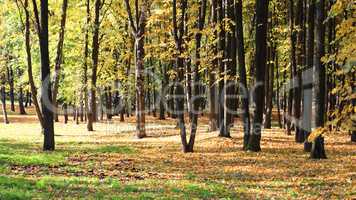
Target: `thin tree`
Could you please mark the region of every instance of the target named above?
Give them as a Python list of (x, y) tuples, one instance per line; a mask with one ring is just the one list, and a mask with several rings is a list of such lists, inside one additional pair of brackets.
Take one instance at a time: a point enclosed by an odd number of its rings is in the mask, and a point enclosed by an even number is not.
[(84, 54), (83, 73), (83, 83), (84, 103), (85, 111), (86, 115), (85, 116), (87, 120), (87, 130), (89, 131), (93, 131), (93, 114), (94, 113), (90, 112), (88, 96), (88, 69), (89, 49), (89, 29), (91, 17), (90, 12), (90, 0), (86, 0), (86, 21), (84, 45)]
[(143, 2), (140, 9), (137, 0), (135, 2), (135, 14), (136, 12), (135, 21), (132, 14), (130, 5), (129, 0), (125, 0), (126, 8), (128, 15), (129, 20), (133, 35), (135, 39), (135, 48), (136, 70), (135, 74), (136, 86), (136, 135), (138, 138), (142, 138), (146, 137), (145, 124), (145, 104), (144, 97), (145, 99), (144, 91), (145, 93), (144, 84), (144, 54), (145, 56), (144, 47), (145, 34), (147, 7), (147, 2)]
[(5, 80), (4, 82), (5, 78), (4, 75), (1, 75), (0, 77), (2, 81), (1, 82), (0, 91), (2, 107), (3, 115), (3, 120), (5, 124), (9, 124), (8, 115), (7, 116), (6, 100), (5, 82)]
[[(61, 65), (63, 61), (63, 47), (65, 30), (67, 14), (68, 0), (63, 0), (62, 6), (62, 10), (61, 21), (60, 30), (58, 38), (57, 51), (55, 63), (55, 68), (53, 86), (52, 97), (53, 95), (53, 104), (57, 109), (58, 105), (57, 98), (59, 83), (61, 71)], [(56, 111), (55, 116), (55, 121), (58, 122), (58, 114)]]
[[(217, 108), (218, 110), (217, 89), (216, 82), (217, 76), (218, 60), (215, 56), (212, 62), (212, 66), (208, 68), (209, 90), (209, 131), (216, 131), (218, 128), (218, 119)], [(214, 29), (217, 25), (218, 21), (217, 0), (212, 0), (211, 7), (212, 5), (212, 25)], [(218, 43), (214, 42), (213, 47), (213, 54), (216, 55), (218, 54), (218, 49), (217, 44)], [(218, 33), (215, 28), (214, 31), (214, 39), (218, 37)]]
[(294, 0), (289, 0), (289, 16), (290, 36), (291, 47), (290, 54), (290, 60), (291, 64), (290, 69), (290, 84), (288, 90), (289, 90), (288, 95), (288, 111), (287, 128), (287, 135), (291, 135), (292, 122), (293, 110), (294, 88), (293, 90), (294, 84), (294, 80), (297, 66), (296, 65), (296, 59), (295, 55), (296, 47), (296, 37), (294, 25), (295, 18), (294, 15)]
[(244, 142), (243, 149), (246, 149), (249, 140), (250, 130), (251, 125), (250, 124), (249, 101), (249, 89), (247, 83), (247, 77), (245, 59), (245, 52), (243, 26), (242, 4), (242, 0), (237, 0), (236, 7), (236, 24), (237, 46), (238, 69), (240, 81), (240, 92), (242, 96), (242, 109), (243, 115), (242, 115), (244, 131)]

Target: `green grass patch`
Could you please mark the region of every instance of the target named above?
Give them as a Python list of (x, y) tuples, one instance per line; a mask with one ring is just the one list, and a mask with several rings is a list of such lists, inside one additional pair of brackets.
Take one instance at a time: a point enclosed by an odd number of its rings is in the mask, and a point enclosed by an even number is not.
[(136, 149), (132, 147), (128, 146), (105, 146), (103, 147), (99, 147), (98, 149), (94, 149), (94, 152), (103, 153), (112, 153), (129, 154), (134, 154), (136, 153)]

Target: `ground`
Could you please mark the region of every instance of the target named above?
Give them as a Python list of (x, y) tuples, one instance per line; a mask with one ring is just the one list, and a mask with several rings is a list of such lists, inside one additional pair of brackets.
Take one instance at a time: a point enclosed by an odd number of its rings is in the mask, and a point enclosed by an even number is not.
[(96, 124), (94, 133), (87, 132), (84, 124), (77, 125), (71, 122), (66, 126), (61, 122), (55, 124), (56, 136), (56, 151), (51, 153), (41, 152), (43, 137), (40, 132), (40, 128), (34, 116), (20, 117), (10, 112), (10, 119), (13, 123), (8, 125), (0, 124), (0, 199), (167, 199), (327, 199), (356, 199), (356, 145), (351, 143), (349, 136), (340, 134), (326, 137), (327, 160), (310, 160), (308, 154), (303, 152), (303, 145), (294, 143), (294, 137), (285, 135), (282, 129), (275, 128), (263, 132), (262, 141), (262, 153), (242, 152), (242, 140), (241, 125), (237, 122), (232, 133), (232, 139), (217, 138), (217, 132), (207, 132), (206, 120), (201, 120), (194, 153), (186, 154), (181, 153), (180, 139), (173, 120), (160, 121), (148, 116), (149, 127), (147, 139), (135, 139), (133, 132), (133, 118), (128, 119), (125, 123), (117, 122)]

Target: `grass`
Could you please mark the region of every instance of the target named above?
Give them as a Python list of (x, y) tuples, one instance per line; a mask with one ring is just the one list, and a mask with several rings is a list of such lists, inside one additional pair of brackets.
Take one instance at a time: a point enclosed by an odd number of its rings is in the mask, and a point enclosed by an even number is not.
[[(302, 145), (294, 143), (294, 137), (285, 135), (282, 130), (276, 128), (264, 131), (262, 138), (262, 153), (241, 152), (242, 144), (241, 126), (237, 125), (232, 132), (233, 139), (218, 138), (215, 133), (206, 132), (207, 126), (203, 123), (199, 128), (194, 154), (182, 154), (177, 130), (148, 130), (149, 137), (142, 140), (136, 139), (132, 133), (107, 131), (104, 124), (96, 124), (96, 132), (90, 133), (85, 131), (85, 124), (76, 125), (71, 123), (67, 125), (56, 123), (56, 151), (51, 153), (41, 152), (42, 138), (38, 124), (31, 121), (22, 121), (6, 125), (0, 124), (0, 199), (139, 199), (319, 199), (352, 199), (356, 197), (355, 171), (356, 161), (355, 144), (350, 144), (348, 136), (342, 135), (327, 136), (326, 140), (327, 160), (316, 161), (308, 159), (308, 155), (302, 151)], [(125, 124), (114, 122), (120, 127)], [(175, 123), (169, 120), (163, 123)]]

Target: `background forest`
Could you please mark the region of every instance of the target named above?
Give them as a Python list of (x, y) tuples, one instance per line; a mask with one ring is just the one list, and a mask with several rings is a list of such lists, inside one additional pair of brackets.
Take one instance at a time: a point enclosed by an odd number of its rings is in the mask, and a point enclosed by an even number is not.
[[(208, 199), (227, 198), (256, 198), (260, 197), (295, 198), (335, 197), (353, 199), (355, 192), (356, 92), (356, 28), (355, 3), (350, 0), (245, 0), (49, 0), (0, 0), (0, 82), (3, 123), (0, 127), (0, 199), (44, 198), (49, 195), (54, 198), (85, 198), (87, 192), (93, 198), (159, 198), (163, 197)], [(160, 179), (178, 180), (177, 185), (173, 182), (163, 184)], [(38, 150), (42, 143), (43, 151)], [(252, 166), (249, 172), (243, 171)]]

